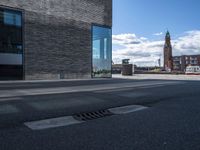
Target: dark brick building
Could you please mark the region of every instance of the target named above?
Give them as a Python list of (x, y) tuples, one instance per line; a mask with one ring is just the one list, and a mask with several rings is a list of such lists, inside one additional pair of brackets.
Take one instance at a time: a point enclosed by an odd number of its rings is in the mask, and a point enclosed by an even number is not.
[(15, 77), (23, 79), (52, 79), (75, 78), (107, 77), (111, 77), (111, 71), (112, 49), (111, 41), (112, 13), (112, 0), (31, 0), (1, 0), (0, 5), (0, 78)]
[(187, 66), (200, 66), (200, 55), (183, 55), (181, 56), (174, 56), (173, 58), (173, 62), (174, 70), (176, 71), (180, 71), (185, 72)]

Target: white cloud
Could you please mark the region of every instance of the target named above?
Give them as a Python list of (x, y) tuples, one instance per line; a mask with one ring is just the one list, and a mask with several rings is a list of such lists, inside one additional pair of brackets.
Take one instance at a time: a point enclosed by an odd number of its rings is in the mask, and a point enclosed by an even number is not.
[(177, 39), (173, 41), (173, 45), (174, 53), (175, 55), (192, 54), (200, 54), (200, 31), (196, 30), (193, 31), (185, 32), (185, 36), (180, 37)]
[[(163, 40), (159, 40), (151, 41), (144, 37), (138, 37), (134, 34), (128, 33), (130, 34), (125, 34), (113, 35), (113, 45), (117, 46), (118, 45), (123, 48), (116, 49), (113, 50), (113, 61), (116, 63), (121, 63), (122, 58), (123, 59), (130, 59), (132, 63), (142, 66), (153, 66), (158, 65), (158, 60), (161, 56), (161, 60), (163, 56), (164, 36)], [(195, 30), (193, 31), (189, 31), (184, 33), (184, 36), (180, 37), (176, 39), (172, 40), (173, 51), (173, 55), (195, 54), (200, 54), (200, 32), (199, 30)]]
[(113, 44), (118, 44), (124, 46), (124, 45), (139, 44), (144, 40), (147, 40), (143, 37), (141, 38), (137, 38), (135, 34), (120, 34), (118, 35), (113, 35)]
[(163, 32), (158, 32), (160, 33), (155, 33), (152, 35), (159, 36), (163, 35)]

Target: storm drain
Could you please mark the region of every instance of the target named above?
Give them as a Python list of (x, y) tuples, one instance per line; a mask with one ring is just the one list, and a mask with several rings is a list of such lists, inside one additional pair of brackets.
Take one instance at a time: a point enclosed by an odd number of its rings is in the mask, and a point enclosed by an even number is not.
[(55, 118), (48, 119), (36, 121), (28, 122), (23, 123), (29, 128), (33, 130), (41, 130), (46, 129), (59, 127), (72, 125), (77, 124), (79, 124), (87, 121), (101, 118), (113, 115), (121, 115), (130, 113), (142, 110), (148, 108), (143, 106), (137, 105), (128, 105), (130, 106), (126, 106), (120, 107), (112, 108), (104, 110), (95, 111), (91, 112), (83, 113), (72, 116), (67, 116)]
[(98, 111), (97, 111), (85, 113), (78, 114), (73, 116), (74, 118), (80, 121), (87, 121), (96, 119), (101, 118), (112, 115), (114, 114), (112, 113), (108, 110), (100, 110)]

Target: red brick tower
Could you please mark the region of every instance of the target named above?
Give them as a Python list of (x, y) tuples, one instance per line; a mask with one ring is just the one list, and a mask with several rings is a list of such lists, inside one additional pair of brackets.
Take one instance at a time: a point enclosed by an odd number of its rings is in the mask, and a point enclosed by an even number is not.
[(173, 65), (172, 52), (171, 39), (169, 31), (167, 31), (165, 38), (164, 53), (164, 69), (167, 71), (172, 71), (173, 69)]

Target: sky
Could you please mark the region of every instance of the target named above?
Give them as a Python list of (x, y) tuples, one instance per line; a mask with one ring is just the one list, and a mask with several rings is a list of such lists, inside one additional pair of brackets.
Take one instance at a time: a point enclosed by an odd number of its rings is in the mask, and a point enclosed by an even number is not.
[(121, 63), (121, 60), (126, 58), (130, 59), (130, 62), (135, 64), (139, 66), (154, 66), (158, 65), (158, 60), (160, 57), (163, 62), (163, 49), (165, 34), (168, 29), (170, 33), (172, 41), (173, 52), (173, 56), (200, 54), (200, 0), (113, 0), (113, 59), (114, 63)]

